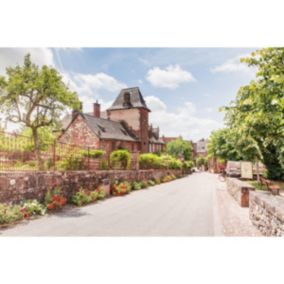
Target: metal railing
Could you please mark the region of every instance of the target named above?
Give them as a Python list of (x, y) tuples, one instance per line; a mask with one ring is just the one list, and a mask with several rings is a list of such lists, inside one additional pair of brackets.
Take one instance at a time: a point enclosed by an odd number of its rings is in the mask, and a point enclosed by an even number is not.
[[(81, 146), (59, 142), (58, 140), (42, 143), (41, 144), (39, 155), (36, 153), (33, 140), (31, 137), (15, 134), (0, 132), (0, 171), (36, 171), (43, 170), (47, 171), (84, 170), (107, 170), (112, 169), (113, 166), (111, 165), (109, 155), (105, 153), (103, 149)], [(138, 161), (138, 153), (131, 153), (132, 158), (131, 162), (130, 169), (137, 169)], [(102, 155), (98, 154), (101, 149)], [(114, 168), (118, 170), (117, 164)], [(93, 154), (97, 152), (97, 156)]]

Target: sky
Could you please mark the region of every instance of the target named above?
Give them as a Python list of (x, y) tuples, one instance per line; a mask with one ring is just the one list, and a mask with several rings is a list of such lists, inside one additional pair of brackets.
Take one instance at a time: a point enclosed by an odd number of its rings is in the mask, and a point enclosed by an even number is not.
[(30, 53), (33, 61), (40, 65), (46, 64), (55, 67), (62, 75), (64, 81), (70, 89), (77, 92), (80, 99), (83, 103), (83, 109), (86, 113), (91, 111), (93, 102), (97, 100), (101, 103), (103, 110), (110, 106), (122, 88), (138, 86), (142, 93), (150, 110), (150, 121), (155, 127), (159, 125), (161, 134), (168, 136), (181, 136), (185, 139), (196, 141), (200, 139), (209, 137), (211, 131), (223, 127), (223, 113), (219, 111), (220, 107), (227, 105), (234, 99), (239, 88), (248, 83), (255, 77), (255, 70), (240, 62), (240, 58), (247, 56), (257, 48), (0, 48), (0, 75), (4, 75), (6, 67), (23, 63), (23, 58), (26, 53)]

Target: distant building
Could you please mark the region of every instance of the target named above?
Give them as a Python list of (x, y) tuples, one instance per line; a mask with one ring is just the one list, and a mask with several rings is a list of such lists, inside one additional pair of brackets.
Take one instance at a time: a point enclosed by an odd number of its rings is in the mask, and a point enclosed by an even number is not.
[(66, 143), (74, 144), (80, 146), (86, 146), (94, 148), (103, 149), (108, 153), (117, 149), (127, 149), (131, 152), (158, 152), (163, 151), (165, 142), (160, 138), (159, 128), (149, 125), (149, 116), (150, 110), (147, 106), (145, 101), (138, 87), (122, 89), (110, 108), (107, 109), (106, 112), (101, 112), (99, 102), (94, 103), (92, 113), (74, 112), (63, 120), (63, 133), (59, 136), (59, 141)]
[(206, 157), (207, 155), (207, 149), (208, 139), (205, 139), (203, 138), (198, 141), (194, 143), (193, 142), (194, 157), (203, 156), (201, 157)]

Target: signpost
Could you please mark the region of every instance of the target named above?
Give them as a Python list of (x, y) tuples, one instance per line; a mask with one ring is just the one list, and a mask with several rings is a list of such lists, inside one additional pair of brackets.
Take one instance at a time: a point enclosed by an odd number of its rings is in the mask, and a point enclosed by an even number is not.
[(253, 170), (252, 163), (250, 162), (245, 161), (241, 161), (241, 178), (248, 179), (253, 179)]

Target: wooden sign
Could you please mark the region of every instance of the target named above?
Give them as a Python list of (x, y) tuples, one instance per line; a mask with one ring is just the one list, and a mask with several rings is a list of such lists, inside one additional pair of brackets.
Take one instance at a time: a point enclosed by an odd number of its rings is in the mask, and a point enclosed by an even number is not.
[(241, 161), (241, 178), (248, 179), (253, 179), (253, 169), (252, 164), (251, 162)]

